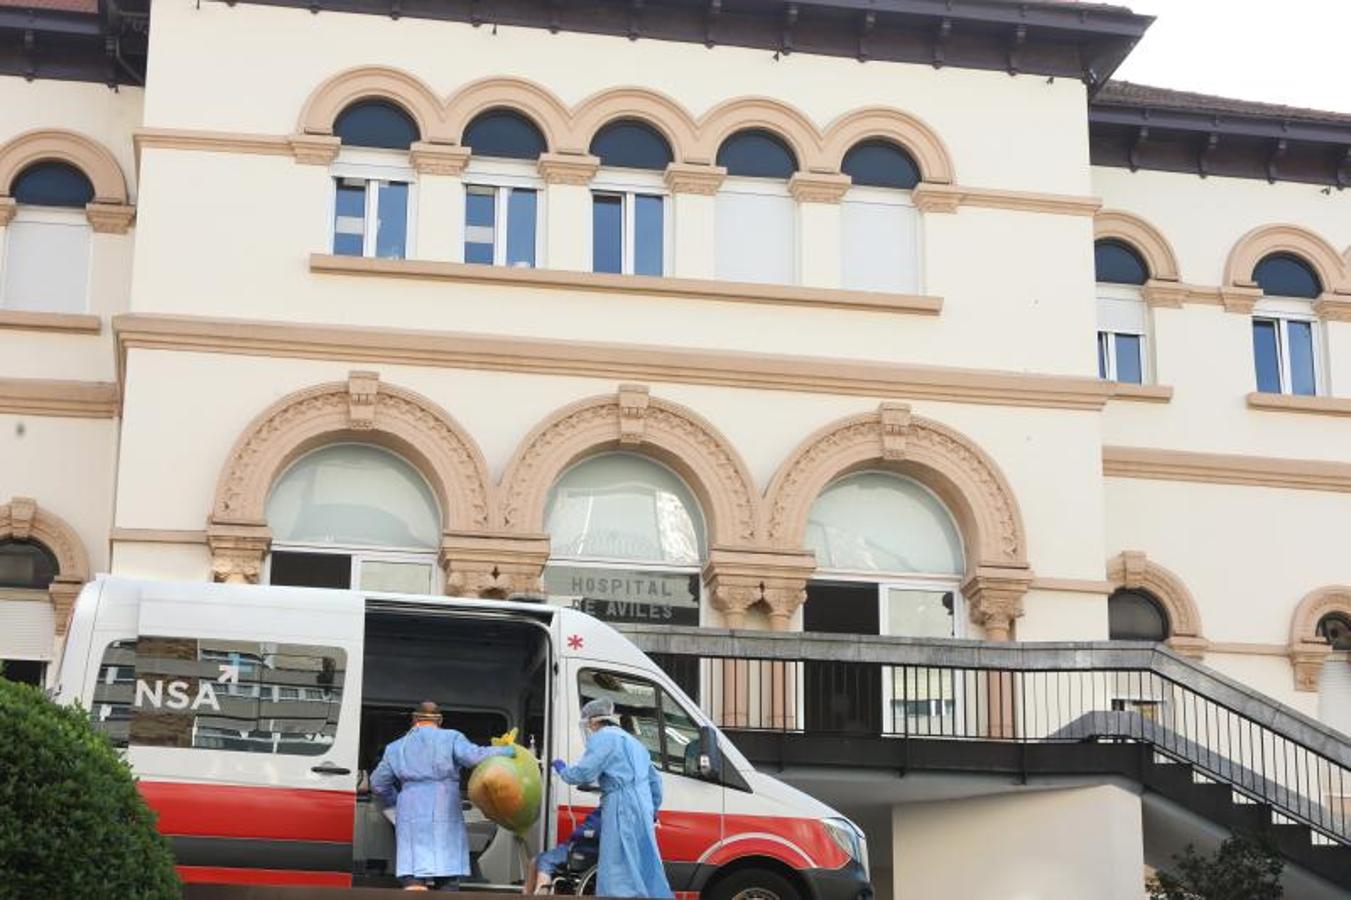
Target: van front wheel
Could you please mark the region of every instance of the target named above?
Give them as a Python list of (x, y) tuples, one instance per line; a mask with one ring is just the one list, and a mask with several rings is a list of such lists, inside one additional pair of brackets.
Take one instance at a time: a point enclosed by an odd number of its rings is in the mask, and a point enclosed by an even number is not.
[(744, 869), (732, 873), (717, 881), (705, 895), (705, 900), (802, 900), (800, 893), (786, 878), (774, 872), (763, 869)]

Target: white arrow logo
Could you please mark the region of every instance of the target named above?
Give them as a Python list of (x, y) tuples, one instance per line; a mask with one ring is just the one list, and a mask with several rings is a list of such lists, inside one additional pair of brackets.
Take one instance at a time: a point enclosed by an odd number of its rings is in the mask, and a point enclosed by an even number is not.
[(219, 664), (220, 676), (216, 679), (218, 683), (227, 684), (237, 684), (239, 677), (239, 669), (238, 664)]

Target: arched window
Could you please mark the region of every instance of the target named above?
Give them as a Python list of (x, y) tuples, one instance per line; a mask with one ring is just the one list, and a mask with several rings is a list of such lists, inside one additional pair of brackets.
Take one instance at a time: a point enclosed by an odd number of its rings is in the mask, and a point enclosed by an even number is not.
[(1261, 392), (1312, 395), (1319, 393), (1319, 370), (1320, 342), (1311, 301), (1322, 294), (1321, 282), (1313, 268), (1304, 260), (1292, 254), (1276, 253), (1264, 257), (1254, 268), (1253, 279), (1263, 291), (1263, 297), (1254, 308), (1253, 323), (1254, 358), (1257, 389)]
[(846, 153), (841, 170), (851, 177), (852, 183), (841, 204), (841, 284), (847, 289), (912, 293), (919, 292), (919, 218), (907, 192), (919, 182), (920, 173), (913, 159), (904, 149), (889, 141), (870, 138), (857, 144)]
[[(534, 267), (540, 264), (539, 193), (541, 186), (535, 166), (522, 164), (536, 160), (548, 149), (546, 140), (537, 126), (523, 115), (508, 109), (493, 109), (478, 115), (465, 128), (462, 141), (473, 153), (465, 178), (465, 219), (464, 262), (519, 267)], [(504, 160), (523, 161), (513, 167)], [(494, 158), (494, 163), (485, 165), (484, 158)]]
[(717, 276), (720, 280), (787, 284), (793, 283), (797, 278), (795, 205), (789, 192), (787, 182), (797, 170), (798, 164), (794, 153), (781, 138), (764, 129), (747, 129), (733, 134), (724, 141), (717, 151), (717, 164), (726, 168), (728, 175), (718, 192), (715, 234), (716, 250), (715, 267)]
[(407, 150), (413, 142), (420, 140), (420, 132), (414, 120), (398, 105), (384, 100), (366, 100), (350, 105), (339, 114), (333, 126), (334, 134), (339, 137), (344, 145), (401, 150)]
[(673, 156), (669, 143), (657, 130), (642, 121), (631, 119), (620, 119), (606, 125), (597, 132), (590, 145), (590, 153), (598, 157), (602, 167), (617, 167), (663, 171), (672, 162)]
[(267, 500), (266, 513), (274, 544), (270, 562), (270, 583), (425, 593), (433, 590), (442, 519), (437, 499), (421, 474), (398, 455), (373, 445), (343, 443), (326, 446), (302, 456), (276, 481)]
[(46, 590), (59, 572), (59, 567), (55, 556), (41, 543), (25, 540), (0, 540), (0, 588)]
[(526, 117), (513, 111), (504, 109), (494, 109), (481, 114), (474, 118), (465, 129), (462, 141), (476, 156), (518, 159), (537, 159), (548, 147), (540, 130)]
[(58, 560), (47, 547), (35, 540), (0, 540), (0, 605), (6, 630), (2, 637), (4, 647), (0, 654), (0, 677), (13, 681), (36, 685), (43, 684), (46, 663), (51, 657), (54, 624), (51, 604), (46, 601), (46, 591), (59, 572)]
[(0, 308), (55, 313), (82, 313), (87, 311), (91, 233), (84, 206), (94, 199), (94, 188), (85, 173), (67, 163), (48, 160), (29, 165), (14, 178), (10, 192), (17, 204), (16, 215), (4, 231), (3, 280), (0, 284)]
[(593, 271), (660, 276), (666, 273), (667, 204), (664, 185), (659, 175), (673, 159), (667, 140), (652, 127), (638, 120), (622, 119), (606, 125), (593, 137), (590, 152), (600, 159), (601, 167), (593, 185)]
[(59, 161), (43, 161), (28, 166), (14, 180), (11, 193), (17, 203), (42, 206), (78, 208), (82, 209), (94, 199), (94, 189), (88, 177), (74, 166)]
[(841, 165), (842, 172), (851, 177), (853, 185), (908, 190), (916, 186), (920, 180), (919, 168), (908, 152), (892, 142), (880, 139), (868, 139), (857, 144), (846, 153)]
[(333, 254), (394, 259), (405, 259), (410, 253), (410, 197), (413, 174), (406, 154), (393, 155), (382, 151), (407, 151), (420, 137), (418, 126), (403, 108), (387, 100), (364, 100), (350, 105), (340, 113), (334, 124), (334, 132), (341, 140), (344, 148), (333, 168), (335, 179), (335, 199), (333, 241)]
[(551, 490), (544, 515), (551, 542), (551, 559), (544, 578), (551, 596), (567, 598), (597, 617), (612, 621), (653, 621), (671, 624), (699, 624), (700, 568), (706, 557), (705, 528), (702, 512), (692, 492), (676, 474), (653, 460), (630, 453), (616, 452), (589, 457), (563, 473)]
[(1340, 612), (1326, 614), (1316, 625), (1316, 634), (1330, 644), (1334, 651), (1351, 651), (1351, 616)]
[(1134, 589), (1120, 588), (1108, 598), (1109, 628), (1109, 639), (1114, 640), (1164, 642), (1171, 634), (1168, 618), (1161, 604), (1146, 592)]
[(1148, 268), (1141, 254), (1125, 242), (1113, 239), (1100, 239), (1094, 245), (1095, 279), (1097, 283), (1097, 311), (1098, 325), (1096, 345), (1099, 375), (1103, 379), (1125, 383), (1141, 384), (1148, 380), (1148, 307), (1139, 289), (1151, 277)]

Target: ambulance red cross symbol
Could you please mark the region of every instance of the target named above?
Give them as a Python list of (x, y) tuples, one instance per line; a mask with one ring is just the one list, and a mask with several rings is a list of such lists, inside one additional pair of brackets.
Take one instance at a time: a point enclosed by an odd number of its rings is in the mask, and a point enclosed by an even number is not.
[(581, 635), (576, 634), (568, 636), (567, 641), (568, 647), (572, 650), (578, 650), (582, 649), (584, 641)]

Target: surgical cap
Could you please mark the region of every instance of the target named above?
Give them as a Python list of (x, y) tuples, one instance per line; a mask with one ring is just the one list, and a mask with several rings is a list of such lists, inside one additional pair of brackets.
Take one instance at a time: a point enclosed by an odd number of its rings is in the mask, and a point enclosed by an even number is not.
[(601, 697), (588, 702), (582, 707), (581, 716), (583, 721), (598, 718), (612, 718), (616, 714), (613, 699)]

